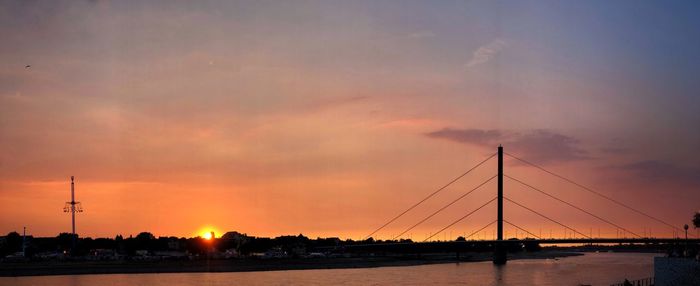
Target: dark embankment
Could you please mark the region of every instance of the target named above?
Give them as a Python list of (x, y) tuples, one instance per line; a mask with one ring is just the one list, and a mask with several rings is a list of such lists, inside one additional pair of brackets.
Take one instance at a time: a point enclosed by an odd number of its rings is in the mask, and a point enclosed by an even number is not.
[[(458, 258), (453, 255), (433, 255), (390, 257), (319, 258), (309, 259), (245, 259), (223, 260), (167, 261), (140, 262), (134, 261), (77, 261), (73, 262), (61, 261), (28, 262), (16, 263), (0, 263), (0, 276), (74, 275), (85, 274), (171, 273), (202, 272), (233, 272), (256, 271), (356, 268), (364, 268), (394, 266), (406, 266), (430, 264), (487, 261), (491, 261), (491, 254), (477, 253), (463, 254)], [(509, 259), (539, 259), (581, 255), (580, 253), (562, 252), (537, 252), (533, 253), (521, 253), (509, 255)]]

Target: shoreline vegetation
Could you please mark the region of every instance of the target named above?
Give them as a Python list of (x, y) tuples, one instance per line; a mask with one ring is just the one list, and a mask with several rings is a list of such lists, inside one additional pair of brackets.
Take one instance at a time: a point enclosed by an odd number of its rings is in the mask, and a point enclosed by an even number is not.
[[(352, 257), (314, 258), (228, 259), (165, 261), (52, 261), (3, 263), (0, 268), (0, 277), (63, 275), (107, 274), (176, 273), (227, 272), (243, 272), (266, 271), (328, 269), (341, 269), (409, 266), (451, 263), (461, 263), (491, 261), (492, 257), (491, 253), (461, 253), (460, 256), (440, 254), (426, 254), (410, 256)], [(542, 251), (529, 253), (515, 253), (509, 254), (509, 260), (526, 259), (553, 259), (571, 256), (584, 255), (580, 252), (568, 251)]]
[[(213, 232), (209, 238), (197, 237), (192, 238), (156, 237), (150, 233), (143, 232), (134, 237), (96, 238), (82, 238), (64, 232), (56, 237), (24, 237), (15, 232), (0, 238), (0, 277), (60, 275), (163, 273), (232, 272), (365, 268), (435, 264), (492, 261), (494, 246), (492, 241), (469, 241), (460, 236), (455, 241), (440, 241), (424, 243), (414, 243), (410, 240), (342, 240), (337, 237), (312, 239), (302, 235), (288, 235), (271, 238), (251, 236), (231, 230), (220, 237), (215, 237)], [(529, 238), (513, 239), (505, 241), (509, 260), (524, 259), (551, 259), (579, 255), (592, 251), (641, 252), (662, 252), (670, 246), (665, 244), (622, 245), (582, 245), (573, 247), (545, 246)]]

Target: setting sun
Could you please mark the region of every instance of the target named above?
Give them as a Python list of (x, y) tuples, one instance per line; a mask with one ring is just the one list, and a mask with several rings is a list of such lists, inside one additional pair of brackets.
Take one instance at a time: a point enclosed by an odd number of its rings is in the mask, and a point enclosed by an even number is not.
[(208, 227), (204, 227), (197, 232), (202, 239), (210, 240), (216, 237), (216, 232), (217, 234), (218, 230), (212, 227), (206, 226)]

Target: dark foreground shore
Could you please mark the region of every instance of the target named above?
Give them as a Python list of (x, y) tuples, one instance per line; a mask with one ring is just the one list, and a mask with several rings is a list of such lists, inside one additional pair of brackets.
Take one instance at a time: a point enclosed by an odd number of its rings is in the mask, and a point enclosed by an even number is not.
[[(364, 257), (342, 258), (284, 259), (245, 259), (223, 260), (171, 261), (137, 262), (133, 261), (75, 262), (61, 262), (57, 261), (13, 263), (0, 263), (0, 276), (4, 277), (13, 276), (66, 275), (95, 274), (163, 273), (214, 272), (234, 272), (288, 270), (323, 269), (358, 268), (365, 268), (395, 266), (407, 266), (446, 263), (491, 261), (491, 254), (479, 253), (462, 254), (458, 260), (455, 256), (439, 255), (424, 255), (420, 257)], [(547, 252), (509, 254), (509, 259), (542, 259), (581, 255), (583, 253), (567, 252)]]

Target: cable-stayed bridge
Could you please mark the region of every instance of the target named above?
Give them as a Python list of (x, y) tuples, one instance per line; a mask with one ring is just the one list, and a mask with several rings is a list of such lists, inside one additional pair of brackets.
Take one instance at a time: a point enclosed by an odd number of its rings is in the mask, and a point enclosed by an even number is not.
[[(693, 237), (688, 239), (687, 228), (683, 229), (646, 212), (604, 194), (534, 163), (503, 151), (503, 147), (499, 146), (497, 151), (441, 187), (421, 199), (384, 223), (366, 236), (365, 240), (369, 239), (436, 195), (462, 179), (495, 157), (498, 165), (496, 174), (488, 178), (458, 197), (406, 228), (391, 239), (393, 241), (403, 237), (409, 232), (482, 187), (493, 180), (497, 181), (497, 195), (485, 201), (477, 207), (427, 237), (421, 243), (406, 242), (353, 245), (355, 249), (411, 250), (428, 249), (442, 251), (456, 251), (477, 245), (493, 247), (495, 264), (503, 264), (507, 262), (506, 251), (511, 244), (525, 242), (543, 244), (615, 244), (619, 243), (650, 244), (673, 243), (700, 243), (700, 239)], [(604, 216), (572, 202), (527, 182), (523, 178), (505, 174), (503, 165), (505, 155), (521, 164), (535, 169), (545, 174), (552, 176), (592, 195), (613, 203), (623, 209), (670, 228), (679, 233), (686, 231), (686, 237), (682, 241), (678, 238), (652, 238), (646, 237)], [(632, 236), (632, 238), (615, 238), (593, 237), (592, 233), (587, 234), (533, 207), (504, 195), (504, 178), (514, 182), (529, 190), (550, 198), (599, 222), (611, 226)], [(525, 210), (562, 227), (578, 237), (570, 238), (551, 238), (546, 239), (508, 220), (503, 216), (504, 202), (508, 202), (512, 206)], [(486, 223), (480, 228), (464, 236), (465, 241), (451, 241), (435, 242), (430, 240), (435, 236), (453, 227), (494, 202), (497, 206), (496, 219)], [(507, 224), (527, 234), (528, 238), (524, 240), (504, 240), (504, 224)], [(495, 224), (496, 226), (495, 240), (466, 240)]]

